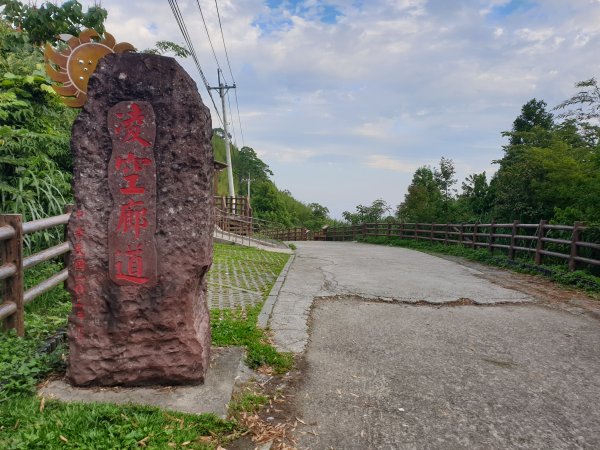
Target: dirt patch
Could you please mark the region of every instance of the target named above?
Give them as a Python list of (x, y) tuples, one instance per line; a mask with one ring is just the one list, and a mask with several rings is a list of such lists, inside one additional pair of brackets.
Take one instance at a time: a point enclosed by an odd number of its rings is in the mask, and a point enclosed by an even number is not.
[(306, 372), (306, 364), (303, 357), (297, 357), (294, 365), (294, 369), (283, 375), (275, 375), (268, 373), (262, 374), (261, 380), (254, 380), (247, 384), (246, 388), (269, 398), (269, 402), (254, 413), (242, 413), (237, 419), (248, 429), (248, 433), (235, 441), (227, 445), (227, 450), (250, 450), (266, 448), (273, 450), (296, 450), (294, 435), (297, 425), (305, 423), (301, 418), (297, 417), (294, 407), (294, 399), (303, 376)]

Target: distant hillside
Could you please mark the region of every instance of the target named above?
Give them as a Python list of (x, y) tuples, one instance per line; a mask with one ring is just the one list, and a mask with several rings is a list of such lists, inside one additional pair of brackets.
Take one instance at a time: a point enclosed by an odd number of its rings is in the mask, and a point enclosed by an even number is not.
[[(251, 204), (255, 217), (280, 223), (286, 226), (294, 227), (294, 226), (317, 230), (330, 221), (328, 208), (316, 203), (304, 204), (293, 197), (289, 191), (280, 191), (271, 179), (273, 174), (268, 165), (257, 156), (255, 151), (250, 147), (243, 147), (239, 149), (231, 143), (231, 155), (233, 163), (234, 185), (236, 196), (247, 196), (247, 184), (245, 180), (249, 175), (251, 179)], [(214, 131), (212, 140), (215, 160), (226, 163), (226, 156), (223, 130), (217, 127)], [(217, 195), (228, 196), (227, 170), (223, 170), (218, 175)]]

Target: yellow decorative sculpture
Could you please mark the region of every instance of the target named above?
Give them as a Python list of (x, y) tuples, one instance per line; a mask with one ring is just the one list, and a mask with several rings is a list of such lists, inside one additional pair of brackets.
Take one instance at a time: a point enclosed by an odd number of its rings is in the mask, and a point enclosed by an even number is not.
[[(55, 49), (48, 43), (45, 47), (46, 71), (50, 78), (61, 85), (53, 84), (52, 87), (62, 98), (63, 103), (71, 107), (80, 107), (84, 105), (87, 99), (87, 89), (89, 78), (95, 70), (100, 58), (110, 53), (119, 53), (136, 50), (130, 43), (122, 43), (116, 44), (115, 38), (109, 33), (104, 33), (104, 39), (100, 39), (100, 35), (94, 29), (86, 29), (80, 33), (79, 37), (69, 36), (63, 39), (67, 44), (67, 48), (60, 50)], [(58, 65), (58, 70), (51, 65)]]

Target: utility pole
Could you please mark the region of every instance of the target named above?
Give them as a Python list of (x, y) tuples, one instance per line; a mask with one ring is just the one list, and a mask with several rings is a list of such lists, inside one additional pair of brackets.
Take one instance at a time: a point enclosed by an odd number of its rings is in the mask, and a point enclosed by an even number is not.
[(228, 181), (229, 195), (231, 197), (235, 197), (235, 193), (233, 179), (233, 175), (231, 155), (227, 119), (225, 103), (225, 95), (231, 88), (235, 89), (236, 87), (235, 83), (232, 85), (225, 85), (221, 80), (221, 76), (222, 74), (221, 69), (218, 69), (218, 77), (219, 87), (208, 87), (212, 90), (218, 90), (222, 105), (223, 123), (224, 127), (225, 141), (226, 157)]
[(247, 182), (247, 195), (248, 199), (250, 199), (250, 195), (251, 181), (253, 181), (254, 180), (250, 178), (250, 173), (248, 173), (248, 178), (244, 179), (241, 180)]

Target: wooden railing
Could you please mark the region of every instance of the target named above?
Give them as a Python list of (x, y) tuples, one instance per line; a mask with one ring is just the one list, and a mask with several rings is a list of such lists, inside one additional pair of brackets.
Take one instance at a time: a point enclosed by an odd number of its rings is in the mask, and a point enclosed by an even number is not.
[(303, 241), (312, 240), (311, 234), (306, 228), (302, 227), (294, 227), (296, 228), (278, 229), (274, 229), (270, 237), (277, 240), (284, 241)]
[[(18, 336), (24, 336), (24, 307), (40, 295), (68, 279), (68, 269), (64, 269), (29, 289), (24, 289), (24, 272), (40, 263), (68, 253), (70, 249), (68, 242), (64, 242), (31, 255), (24, 257), (24, 236), (54, 227), (66, 225), (71, 214), (66, 214), (29, 222), (23, 223), (21, 214), (0, 214), (0, 320), (3, 324), (3, 329), (15, 329)], [(273, 230), (280, 229), (281, 225), (253, 218), (226, 212), (216, 209), (215, 222), (217, 232), (232, 234), (246, 238), (249, 245), (252, 238), (267, 238), (273, 234)], [(242, 239), (241, 244), (247, 243)]]
[[(486, 248), (492, 253), (496, 250), (506, 251), (510, 259), (514, 259), (518, 253), (533, 254), (535, 264), (542, 264), (544, 257), (558, 258), (567, 261), (569, 270), (573, 271), (581, 264), (600, 266), (600, 243), (596, 241), (587, 241), (581, 237), (588, 228), (579, 223), (572, 225), (555, 225), (543, 220), (536, 224), (523, 224), (516, 221), (511, 223), (465, 224), (405, 223), (369, 223), (336, 227), (332, 227), (315, 234), (307, 233), (307, 238), (331, 241), (346, 241), (369, 237), (385, 237), (390, 238), (422, 240), (447, 244), (457, 244), (473, 248)], [(288, 235), (284, 229), (279, 236), (286, 236), (281, 240), (307, 240), (294, 238), (304, 236), (297, 234), (296, 229), (290, 229)]]
[(232, 213), (222, 210), (219, 208), (215, 208), (215, 236), (220, 237), (236, 238), (234, 240), (244, 245), (246, 244), (251, 245), (251, 240), (283, 240), (276, 237), (280, 231), (285, 230), (284, 226), (278, 223)]
[(65, 214), (58, 216), (23, 223), (21, 214), (6, 214), (0, 216), (0, 284), (2, 294), (0, 306), (0, 319), (4, 324), (5, 329), (16, 329), (17, 335), (24, 336), (24, 306), (39, 296), (67, 279), (68, 273), (66, 268), (28, 290), (24, 290), (24, 271), (42, 262), (61, 256), (69, 251), (68, 241), (23, 258), (23, 236), (50, 228), (67, 224), (70, 214)]
[(215, 207), (220, 210), (227, 213), (245, 217), (252, 217), (252, 209), (250, 205), (250, 201), (248, 197), (239, 196), (235, 197), (215, 196)]

